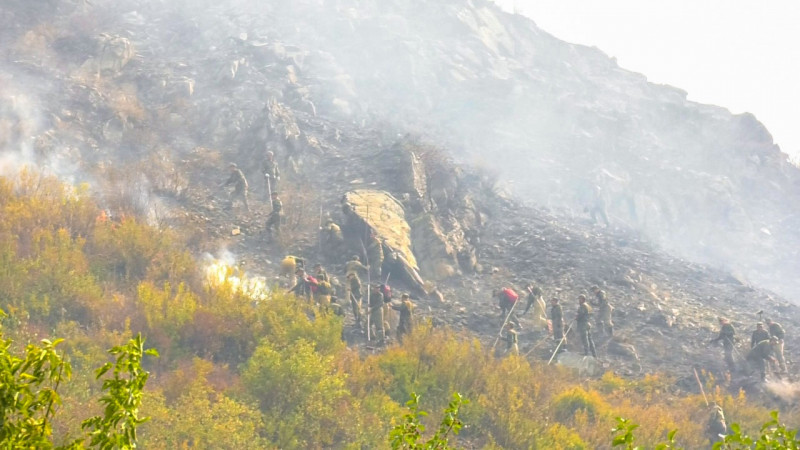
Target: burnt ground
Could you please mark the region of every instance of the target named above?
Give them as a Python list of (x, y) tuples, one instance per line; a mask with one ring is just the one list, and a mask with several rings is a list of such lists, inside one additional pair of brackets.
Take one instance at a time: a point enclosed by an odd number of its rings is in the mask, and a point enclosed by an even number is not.
[[(638, 356), (609, 347), (610, 339), (593, 329), (601, 367), (626, 377), (640, 377), (647, 373), (661, 372), (676, 377), (679, 389), (696, 390), (692, 369), (711, 371), (719, 381), (725, 379), (722, 349), (707, 342), (718, 334), (717, 316), (729, 317), (738, 332), (737, 363), (743, 366), (750, 333), (759, 317), (758, 310), (782, 324), (787, 331), (786, 356), (791, 374), (799, 360), (796, 319), (800, 316), (798, 307), (767, 291), (744, 284), (729, 274), (673, 257), (646, 243), (635, 231), (612, 225), (609, 229), (592, 223), (587, 217), (570, 218), (522, 205), (501, 195), (481, 196), (486, 217), (477, 251), (481, 273), (459, 274), (437, 285), (446, 298), (443, 304), (432, 298), (415, 298), (418, 315), (479, 337), (488, 347), (494, 343), (503, 319), (491, 295), (492, 289), (511, 285), (519, 292), (531, 281), (542, 287), (546, 300), (554, 296), (561, 298), (567, 322), (575, 316), (578, 295), (596, 284), (606, 291), (614, 307), (615, 341), (633, 346)], [(218, 152), (213, 159), (201, 148), (184, 161), (191, 187), (178, 208), (185, 215), (181, 226), (193, 226), (201, 237), (196, 250), (217, 254), (223, 249), (233, 252), (245, 271), (278, 280), (279, 262), (287, 253), (305, 257), (310, 263), (323, 262), (333, 276), (343, 276), (343, 260), (320, 255), (315, 229), (320, 212), (341, 220), (339, 201), (344, 192), (355, 187), (384, 188), (391, 192), (395, 182), (383, 175), (397, 162), (390, 157), (395, 145), (377, 132), (354, 126), (332, 126), (317, 118), (298, 116), (298, 125), (324, 143), (324, 150), (307, 154), (298, 173), (286, 173), (281, 183), (288, 217), (298, 223), (287, 241), (268, 242), (262, 230), (269, 211), (263, 184), (254, 170), (249, 170), (251, 214), (238, 207), (231, 211), (225, 209), (225, 195), (214, 190), (228, 173)], [(548, 360), (553, 347), (545, 331), (534, 326), (530, 316), (520, 316), (520, 351), (533, 360)], [(761, 390), (754, 376), (739, 372), (726, 382), (733, 391), (743, 387), (752, 392)], [(363, 347), (365, 351), (380, 351), (379, 347), (369, 346), (348, 315), (347, 343)], [(581, 352), (580, 344), (574, 337), (567, 340), (567, 351)], [(406, 288), (400, 279), (391, 281), (396, 295)], [(521, 313), (524, 303), (521, 299), (517, 313)], [(242, 157), (232, 152), (227, 159)], [(239, 235), (231, 235), (234, 228), (241, 230)]]
[[(133, 199), (158, 225), (174, 227), (189, 236), (189, 247), (198, 257), (230, 251), (249, 274), (277, 277), (279, 262), (287, 253), (306, 257), (311, 263), (322, 260), (332, 275), (342, 275), (341, 259), (320, 256), (317, 231), (321, 212), (341, 221), (340, 197), (350, 189), (364, 187), (385, 189), (399, 198), (409, 189), (397, 180), (405, 170), (395, 146), (423, 120), (406, 116), (389, 125), (368, 114), (348, 120), (328, 102), (320, 102), (308, 88), (322, 89), (327, 85), (302, 70), (304, 53), (276, 37), (263, 36), (244, 42), (223, 25), (204, 29), (187, 20), (183, 25), (193, 29), (183, 34), (132, 13), (101, 22), (93, 12), (73, 11), (69, 14), (42, 17), (56, 32), (25, 40), (26, 24), (2, 48), (6, 67), (2, 73), (0, 122), (15, 124), (0, 144), (29, 149), (22, 156), (71, 179), (89, 178), (110, 209), (119, 198)], [(639, 358), (609, 350), (609, 340), (596, 335), (601, 366), (631, 378), (658, 371), (674, 375), (680, 388), (694, 390), (692, 367), (709, 370), (723, 380), (722, 350), (706, 344), (716, 335), (718, 315), (730, 317), (740, 336), (739, 353), (744, 353), (759, 310), (782, 324), (787, 331), (786, 352), (792, 374), (800, 360), (799, 309), (773, 293), (756, 288), (723, 272), (675, 258), (646, 243), (635, 231), (616, 225), (608, 229), (592, 225), (584, 218), (569, 217), (530, 207), (477, 184), (465, 183), (464, 189), (480, 211), (479, 244), (476, 248), (480, 272), (459, 274), (437, 284), (446, 301), (415, 297), (418, 315), (477, 336), (490, 347), (494, 342), (503, 319), (490, 295), (492, 289), (511, 285), (519, 291), (530, 281), (543, 287), (546, 298), (560, 296), (568, 321), (575, 315), (577, 296), (595, 284), (605, 289), (613, 305), (617, 339), (634, 347)], [(288, 222), (281, 242), (267, 242), (262, 232), (269, 209), (258, 170), (265, 146), (274, 147), (284, 173), (280, 188)], [(251, 186), (251, 212), (225, 210), (226, 196), (217, 186), (228, 176), (227, 162), (236, 162), (245, 171)], [(520, 349), (532, 359), (547, 360), (549, 342), (532, 349), (545, 335), (526, 317), (521, 317)], [(105, 52), (96, 37), (100, 32), (129, 37), (136, 52), (129, 60)], [(93, 68), (80, 42), (93, 42), (95, 60), (112, 60), (113, 68)], [(734, 390), (742, 386), (758, 390), (751, 377), (738, 373), (728, 384)], [(463, 217), (463, 210), (430, 210), (441, 222)], [(348, 326), (349, 344), (364, 347), (364, 337)], [(264, 106), (276, 101), (285, 109), (270, 113)], [(406, 287), (397, 279), (391, 283), (398, 294)], [(303, 145), (286, 146), (287, 134)], [(463, 174), (474, 174), (476, 169), (462, 166)], [(76, 41), (75, 49), (56, 43)], [(571, 338), (567, 349), (579, 352)], [(444, 154), (457, 154), (456, 149), (443, 149)]]

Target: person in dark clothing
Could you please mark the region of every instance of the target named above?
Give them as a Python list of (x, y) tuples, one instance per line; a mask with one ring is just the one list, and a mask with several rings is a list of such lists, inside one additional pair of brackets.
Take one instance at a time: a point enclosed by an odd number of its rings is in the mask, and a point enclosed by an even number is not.
[(578, 299), (579, 305), (576, 321), (577, 330), (584, 348), (584, 355), (587, 356), (591, 353), (592, 357), (597, 357), (594, 343), (591, 334), (591, 310), (584, 295), (580, 295)]

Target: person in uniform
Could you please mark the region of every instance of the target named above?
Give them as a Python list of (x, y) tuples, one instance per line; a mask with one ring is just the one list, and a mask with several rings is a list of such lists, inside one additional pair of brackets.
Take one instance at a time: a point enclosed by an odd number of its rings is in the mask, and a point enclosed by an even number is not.
[(780, 365), (781, 371), (787, 372), (787, 368), (784, 353), (784, 342), (785, 332), (783, 328), (779, 323), (775, 322), (768, 318), (766, 321), (769, 331), (771, 337), (777, 338), (777, 343), (773, 346), (774, 354)]
[(551, 301), (550, 317), (553, 333), (553, 339), (556, 343), (557, 346), (561, 341), (563, 339), (565, 339), (564, 332), (563, 310), (559, 302), (559, 299), (554, 297)]
[(340, 227), (334, 222), (332, 218), (328, 218), (320, 229), (323, 250), (327, 256), (334, 257), (339, 257), (344, 247), (344, 238)]
[(727, 427), (724, 414), (722, 408), (716, 403), (712, 403), (710, 416), (706, 428), (707, 433), (711, 444), (722, 440), (727, 431)]
[(732, 374), (735, 370), (735, 365), (733, 355), (734, 348), (735, 330), (731, 323), (726, 319), (720, 316), (718, 320), (720, 327), (719, 335), (715, 339), (711, 340), (711, 343), (722, 341), (723, 345), (726, 365)]
[(383, 310), (384, 304), (383, 297), (378, 284), (373, 284), (370, 288), (369, 307), (370, 330), (368, 330), (371, 336), (378, 340), (380, 342), (384, 342), (386, 338), (384, 323)]
[(375, 280), (381, 280), (381, 270), (384, 258), (383, 245), (378, 237), (378, 235), (373, 230), (370, 235), (370, 239), (366, 250), (369, 264), (370, 266), (370, 275)]
[(391, 308), (399, 312), (399, 319), (396, 332), (398, 340), (402, 342), (403, 336), (410, 333), (413, 327), (413, 310), (414, 306), (410, 299), (408, 294), (404, 293), (401, 297), (401, 301), (399, 305), (392, 304)]
[(506, 354), (511, 353), (515, 355), (519, 355), (518, 340), (518, 334), (516, 330), (513, 322), (509, 322), (506, 327), (506, 333), (505, 337), (507, 345)]
[(350, 261), (345, 264), (345, 271), (346, 275), (352, 274), (358, 274), (359, 270), (363, 273), (368, 273), (369, 267), (362, 264), (358, 255), (353, 255)]
[(746, 357), (747, 361), (757, 368), (759, 372), (761, 381), (766, 381), (767, 362), (777, 363), (777, 360), (772, 356), (774, 344), (777, 342), (777, 338), (772, 337), (768, 340), (764, 340), (758, 343), (747, 353)]
[(763, 323), (759, 322), (756, 325), (757, 328), (753, 332), (751, 336), (751, 349), (756, 346), (760, 342), (765, 340), (769, 340), (770, 336), (769, 332), (764, 329)]
[(229, 208), (233, 208), (234, 202), (238, 200), (244, 205), (247, 212), (250, 212), (247, 198), (248, 188), (248, 184), (242, 171), (238, 169), (237, 165), (234, 163), (230, 163), (230, 174), (228, 178), (220, 187), (221, 188), (233, 185), (234, 189), (230, 196)]
[(304, 269), (298, 268), (295, 273), (297, 281), (295, 285), (287, 293), (294, 293), (298, 297), (303, 297), (310, 301), (312, 293), (311, 283), (306, 274)]
[(283, 215), (282, 208), (282, 203), (278, 196), (278, 192), (273, 191), (271, 200), (272, 210), (267, 218), (266, 225), (266, 231), (270, 237), (271, 237), (280, 233), (280, 227)]
[(591, 334), (591, 310), (587, 304), (585, 295), (580, 295), (578, 299), (579, 306), (576, 318), (576, 322), (577, 330), (581, 340), (584, 350), (584, 355), (587, 356), (591, 353), (592, 356), (596, 358), (596, 349)]
[(598, 303), (598, 312), (597, 323), (599, 328), (608, 336), (613, 336), (613, 327), (612, 316), (613, 306), (608, 302), (605, 291), (598, 289), (595, 294)]
[(361, 287), (361, 282), (357, 273), (353, 272), (347, 274), (346, 294), (350, 300), (352, 310), (357, 328), (361, 328), (362, 315), (361, 314), (361, 302), (362, 298)]
[(271, 151), (266, 151), (266, 158), (262, 165), (262, 174), (264, 174), (267, 194), (271, 199), (271, 192), (277, 190), (277, 183), (280, 179), (280, 173), (277, 162), (274, 159), (274, 153)]

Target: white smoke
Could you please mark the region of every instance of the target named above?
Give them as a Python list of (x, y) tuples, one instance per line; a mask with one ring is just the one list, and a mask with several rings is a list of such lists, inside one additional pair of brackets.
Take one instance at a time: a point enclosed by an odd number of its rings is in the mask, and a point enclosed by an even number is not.
[(209, 288), (228, 287), (235, 293), (240, 293), (248, 297), (256, 302), (268, 300), (270, 291), (265, 276), (246, 274), (244, 270), (236, 264), (236, 259), (235, 255), (226, 249), (221, 249), (217, 257), (208, 253), (203, 254), (205, 281)]
[(0, 176), (14, 176), (25, 168), (57, 177), (71, 184), (76, 184), (80, 181), (85, 181), (85, 177), (80, 175), (79, 158), (76, 150), (59, 144), (48, 130), (48, 120), (44, 117), (39, 93), (15, 82), (15, 78), (10, 74), (0, 69)]
[(765, 385), (766, 389), (772, 394), (778, 397), (783, 401), (789, 404), (800, 404), (800, 382), (791, 382), (784, 380), (773, 380), (767, 382)]

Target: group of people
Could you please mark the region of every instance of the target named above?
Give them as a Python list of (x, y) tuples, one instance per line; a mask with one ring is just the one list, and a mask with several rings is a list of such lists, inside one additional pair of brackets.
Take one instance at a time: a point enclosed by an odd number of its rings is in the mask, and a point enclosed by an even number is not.
[(306, 273), (302, 259), (292, 257), (296, 267), (294, 273), (296, 281), (288, 291), (298, 297), (316, 301), (323, 308), (330, 309), (333, 313), (345, 317), (345, 307), (339, 303), (340, 295), (344, 295), (350, 303), (356, 328), (363, 331), (369, 340), (382, 344), (386, 343), (390, 330), (391, 312), (396, 311), (399, 315), (396, 328), (396, 337), (400, 342), (413, 328), (414, 305), (407, 293), (401, 295), (399, 303), (393, 302), (391, 289), (386, 282), (370, 283), (367, 293), (362, 292), (363, 285), (358, 273), (369, 274), (372, 266), (362, 264), (359, 255), (354, 255), (345, 265), (346, 284), (341, 287), (331, 279), (321, 264), (315, 264), (313, 274)]
[[(266, 151), (266, 157), (261, 168), (261, 172), (265, 179), (265, 189), (271, 205), (271, 211), (265, 223), (265, 231), (270, 238), (276, 235), (280, 232), (280, 227), (283, 216), (283, 206), (278, 194), (277, 184), (280, 179), (280, 171), (272, 151)], [(219, 185), (219, 188), (224, 188), (233, 185), (233, 189), (230, 193), (228, 208), (233, 208), (237, 202), (241, 203), (247, 212), (251, 212), (248, 201), (248, 195), (249, 185), (243, 172), (235, 163), (229, 163), (230, 173), (226, 181)]]
[[(780, 324), (768, 318), (764, 320), (768, 328), (764, 328), (764, 323), (758, 322), (755, 330), (751, 333), (750, 348), (743, 358), (758, 370), (762, 381), (765, 381), (768, 367), (776, 375), (787, 371), (784, 355), (784, 343), (785, 331)], [(709, 342), (713, 343), (722, 342), (725, 362), (730, 373), (734, 373), (737, 369), (733, 354), (741, 355), (734, 345), (737, 341), (734, 327), (728, 319), (719, 317), (720, 330), (718, 336)]]
[[(356, 328), (366, 334), (368, 340), (383, 344), (388, 337), (392, 312), (399, 312), (395, 335), (399, 341), (412, 330), (415, 306), (407, 293), (402, 294), (399, 303), (393, 302), (390, 287), (381, 280), (381, 268), (383, 261), (383, 246), (373, 231), (368, 236), (365, 252), (368, 264), (363, 264), (357, 254), (345, 263), (345, 284), (341, 286), (330, 278), (320, 263), (315, 265), (313, 274), (306, 273), (303, 261), (298, 258), (295, 272), (296, 282), (289, 291), (299, 297), (315, 301), (322, 307), (344, 318), (346, 307), (339, 302), (342, 295), (350, 305)], [(548, 314), (542, 289), (532, 283), (524, 288), (527, 292), (526, 305), (521, 314), (513, 314), (520, 296), (512, 288), (504, 287), (493, 291), (492, 296), (497, 300), (503, 322), (501, 332), (506, 344), (506, 353), (519, 354), (519, 316), (527, 315), (532, 308), (534, 321), (553, 336), (553, 356), (564, 349), (568, 335), (574, 326), (585, 356), (598, 357), (592, 333), (593, 309), (584, 293), (577, 296), (577, 311), (572, 321), (566, 322), (559, 297), (552, 297)], [(775, 374), (787, 372), (784, 354), (784, 328), (768, 318), (763, 322), (758, 322), (751, 336), (750, 347), (743, 359), (757, 369), (763, 382), (766, 378), (768, 367)], [(276, 189), (281, 175), (272, 151), (268, 151), (260, 172), (264, 175), (266, 192), (271, 204), (271, 211), (265, 223), (265, 230), (270, 238), (279, 233), (283, 214), (283, 206)], [(595, 325), (607, 337), (614, 336), (613, 309), (605, 291), (594, 285), (590, 290), (596, 308)], [(711, 343), (723, 342), (725, 363), (732, 374), (736, 369), (734, 353), (741, 357), (735, 345), (737, 341), (734, 328), (728, 319), (719, 317), (720, 333)], [(320, 227), (320, 239), (327, 252), (334, 256), (341, 255), (346, 249), (341, 228), (329, 217)], [(247, 179), (236, 164), (230, 163), (230, 177), (219, 187), (234, 186), (230, 196), (230, 208), (238, 201), (249, 211)], [(721, 407), (713, 403), (707, 429), (712, 442), (719, 440), (727, 431), (724, 414)], [(590, 212), (595, 223), (598, 216), (608, 225), (601, 197), (597, 197)], [(369, 283), (364, 293), (360, 274), (378, 282)]]
[[(594, 310), (587, 300), (586, 295), (580, 294), (577, 298), (577, 311), (573, 320), (567, 323), (559, 298), (553, 297), (550, 302), (549, 315), (545, 321), (545, 308), (542, 290), (532, 283), (526, 287), (528, 293), (526, 306), (521, 315), (526, 315), (533, 305), (534, 319), (542, 319), (551, 332), (554, 345), (553, 354), (564, 349), (568, 333), (574, 326), (585, 356), (598, 357), (592, 331), (592, 318)], [(766, 318), (764, 322), (757, 323), (750, 340), (750, 348), (743, 358), (758, 371), (762, 380), (766, 380), (768, 367), (775, 374), (786, 373), (786, 362), (784, 356), (784, 343), (785, 331), (780, 324)], [(518, 354), (518, 332), (520, 328), (519, 317), (513, 311), (519, 298), (518, 294), (512, 288), (505, 287), (493, 291), (493, 297), (497, 300), (503, 322), (503, 330), (508, 352)], [(614, 325), (612, 319), (613, 307), (608, 300), (606, 292), (594, 285), (591, 289), (597, 311), (594, 324), (606, 337), (614, 336)], [(726, 364), (730, 372), (735, 372), (734, 352), (741, 356), (735, 346), (736, 339), (734, 327), (727, 319), (719, 317), (720, 329), (719, 334), (711, 343), (722, 341)]]
[[(596, 348), (592, 335), (592, 321), (593, 309), (587, 301), (586, 295), (582, 294), (577, 297), (578, 306), (575, 318), (567, 324), (564, 317), (564, 313), (558, 297), (552, 297), (549, 318), (546, 318), (545, 305), (543, 298), (543, 291), (533, 283), (526, 287), (527, 295), (525, 308), (521, 315), (525, 315), (533, 308), (534, 319), (551, 331), (554, 344), (553, 353), (563, 350), (569, 332), (574, 324), (585, 355), (597, 358)], [(518, 334), (517, 330), (520, 326), (517, 316), (512, 313), (520, 296), (511, 288), (505, 287), (493, 291), (493, 296), (498, 302), (504, 327), (507, 352), (518, 354)], [(598, 328), (608, 337), (613, 336), (612, 306), (609, 302), (605, 291), (594, 285), (591, 290), (595, 300), (594, 304), (598, 311), (595, 322)]]
[[(395, 334), (399, 340), (411, 331), (413, 318), (413, 305), (408, 294), (402, 294), (399, 304), (392, 302), (390, 290), (385, 282), (371, 283), (366, 294), (362, 294), (362, 285), (359, 273), (367, 273), (372, 280), (381, 280), (381, 269), (384, 258), (382, 243), (374, 231), (368, 234), (365, 249), (368, 265), (361, 264), (359, 256), (355, 256), (346, 263), (346, 281), (343, 292), (336, 292), (336, 287), (320, 263), (315, 266), (313, 274), (306, 273), (303, 259), (291, 257), (296, 281), (289, 291), (297, 296), (313, 300), (337, 314), (344, 315), (345, 308), (338, 303), (342, 294), (351, 305), (356, 327), (366, 332), (369, 339), (384, 343), (389, 331), (389, 320), (392, 311), (400, 312)], [(267, 150), (260, 171), (265, 180), (265, 190), (271, 205), (271, 211), (267, 217), (264, 229), (268, 239), (279, 235), (283, 214), (283, 205), (277, 189), (281, 174), (273, 152)], [(228, 208), (232, 209), (237, 203), (241, 203), (247, 212), (251, 211), (248, 201), (249, 186), (243, 171), (234, 163), (230, 163), (230, 175), (218, 188), (233, 187), (229, 197)], [(339, 256), (346, 248), (341, 228), (329, 217), (320, 227), (320, 244), (330, 256)], [(361, 327), (366, 323), (370, 324), (366, 330)], [(362, 302), (365, 298), (367, 303), (362, 309)]]

